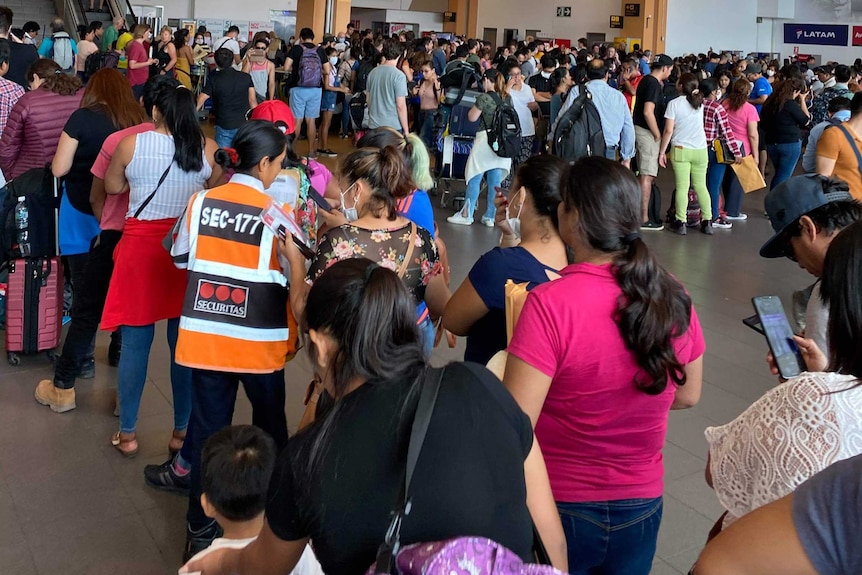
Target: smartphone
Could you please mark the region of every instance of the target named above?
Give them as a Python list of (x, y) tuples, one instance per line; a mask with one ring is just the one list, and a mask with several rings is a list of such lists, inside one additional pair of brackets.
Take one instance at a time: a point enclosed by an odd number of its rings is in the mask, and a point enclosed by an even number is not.
[(755, 314), (745, 318), (741, 321), (747, 326), (760, 334), (765, 336), (765, 332), (762, 324), (758, 315)]
[(796, 376), (807, 369), (800, 351), (793, 338), (794, 334), (792, 330), (780, 299), (776, 296), (759, 296), (751, 299), (765, 333), (766, 338), (780, 374), (785, 380)]
[(333, 208), (319, 192), (314, 188), (310, 186), (308, 191), (311, 198), (317, 205), (321, 209), (327, 212), (332, 212)]

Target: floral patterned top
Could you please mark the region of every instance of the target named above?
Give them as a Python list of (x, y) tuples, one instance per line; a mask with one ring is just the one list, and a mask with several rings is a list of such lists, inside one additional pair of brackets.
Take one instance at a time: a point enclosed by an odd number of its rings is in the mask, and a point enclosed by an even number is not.
[[(327, 268), (339, 261), (351, 258), (367, 258), (382, 266), (397, 272), (405, 257), (411, 236), (411, 222), (401, 227), (390, 229), (367, 230), (348, 224), (330, 230), (320, 238), (316, 256), (312, 262), (307, 277), (308, 284), (313, 283)], [(416, 225), (415, 243), (410, 262), (402, 279), (417, 304), (424, 302), (425, 290), (432, 277), (442, 272), (435, 243), (429, 232)]]

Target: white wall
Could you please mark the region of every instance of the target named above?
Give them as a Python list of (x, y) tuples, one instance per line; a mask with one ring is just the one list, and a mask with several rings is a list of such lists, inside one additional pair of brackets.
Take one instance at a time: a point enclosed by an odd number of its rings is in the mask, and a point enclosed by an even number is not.
[(165, 18), (173, 18), (188, 19), (192, 17), (192, 5), (195, 0), (132, 0), (132, 5), (157, 6), (163, 6)]
[(361, 8), (356, 8), (354, 4), (351, 11), (351, 18), (360, 20), (359, 29), (371, 28), (373, 22), (381, 22), (411, 24), (415, 24), (419, 26), (419, 31), (439, 31), (443, 28), (442, 13), (437, 13), (399, 10), (381, 10)]
[(277, 0), (266, 1), (260, 0), (247, 1), (237, 0), (153, 0), (153, 2), (168, 5), (175, 3), (189, 2), (193, 3), (194, 18), (199, 19), (205, 18), (248, 21), (270, 21), (270, 9), (288, 9), (280, 6), (285, 3)]
[(666, 53), (673, 56), (685, 54), (706, 52), (711, 45), (716, 50), (740, 50), (747, 53), (755, 50), (757, 39), (757, 4), (749, 0), (722, 0), (719, 11), (716, 0), (668, 0), (667, 15)]
[[(620, 3), (613, 0), (556, 0), (552, 2), (542, 1), (530, 3), (523, 0), (478, 0), (478, 36), (482, 36), (483, 28), (498, 28), (498, 42), (502, 41), (504, 29), (517, 29), (519, 39), (524, 39), (526, 30), (540, 30), (542, 36), (554, 38), (568, 39), (573, 42), (589, 33), (604, 33), (609, 41), (620, 34), (620, 30), (609, 29), (609, 16), (620, 12)], [(572, 10), (572, 18), (556, 18), (556, 6), (570, 6)]]
[[(795, 22), (791, 20), (776, 20), (773, 25), (773, 47), (772, 51), (781, 53), (781, 58), (789, 58), (793, 53), (794, 46), (799, 46), (799, 54), (811, 54), (817, 56), (818, 63), (833, 61), (846, 64), (852, 64), (854, 60), (862, 55), (858, 47), (825, 46), (802, 44), (784, 44), (784, 23)], [(800, 21), (796, 20), (796, 22), (808, 24), (828, 23), (832, 24), (835, 22), (822, 22)], [(849, 23), (849, 35), (852, 42), (852, 31), (853, 23)]]

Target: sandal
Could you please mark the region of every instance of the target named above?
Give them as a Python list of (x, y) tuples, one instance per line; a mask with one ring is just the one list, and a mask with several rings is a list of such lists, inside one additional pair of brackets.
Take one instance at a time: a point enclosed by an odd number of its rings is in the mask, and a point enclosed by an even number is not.
[(133, 458), (137, 455), (138, 449), (138, 443), (133, 433), (132, 439), (123, 439), (120, 432), (118, 431), (111, 437), (111, 443), (117, 451), (127, 458)]
[(171, 440), (169, 441), (168, 448), (171, 457), (173, 457), (182, 449), (184, 441), (186, 437), (186, 431), (178, 432), (177, 430), (173, 430)]

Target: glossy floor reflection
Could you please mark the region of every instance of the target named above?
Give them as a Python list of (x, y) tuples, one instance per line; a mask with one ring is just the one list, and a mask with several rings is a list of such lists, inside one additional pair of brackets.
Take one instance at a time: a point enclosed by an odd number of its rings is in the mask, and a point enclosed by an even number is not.
[[(94, 574), (155, 575), (176, 573), (184, 540), (185, 499), (146, 488), (142, 473), (144, 465), (164, 461), (173, 420), (164, 325), (158, 327), (139, 419), (140, 454), (133, 460), (124, 459), (110, 446), (109, 439), (118, 426), (112, 414), (117, 371), (106, 365), (108, 337), (101, 333), (98, 339), (96, 379), (77, 384), (77, 410), (59, 416), (33, 401), (35, 383), (53, 374), (44, 357), (25, 358), (17, 369), (0, 362), (0, 573), (14, 575)], [(721, 509), (703, 479), (706, 451), (703, 428), (729, 421), (775, 383), (765, 367), (766, 342), (740, 321), (752, 313), (749, 300), (754, 295), (777, 294), (789, 305), (791, 292), (812, 283), (809, 276), (787, 260), (765, 261), (756, 255), (760, 245), (771, 233), (762, 211), (763, 192), (746, 197), (745, 210), (751, 218), (709, 237), (696, 233), (681, 237), (665, 232), (650, 233), (644, 238), (692, 294), (706, 337), (705, 382), (702, 403), (689, 411), (672, 413), (665, 452), (666, 494), (663, 521), (653, 573), (660, 575), (687, 573)], [(497, 233), (483, 226), (462, 227), (445, 223), (450, 211), (436, 206), (442, 234), (449, 246), (454, 290), (478, 256), (495, 245)], [(300, 417), (302, 395), (310, 378), (309, 363), (302, 354), (287, 367), (288, 421), (294, 425)], [(435, 352), (435, 364), (461, 357), (463, 342), (454, 350), (440, 349)], [(250, 422), (250, 407), (242, 395), (235, 413), (235, 422)], [(659, 181), (665, 191), (673, 189), (671, 171), (664, 171)], [(329, 145), (342, 153), (349, 149), (347, 142), (333, 137)]]

